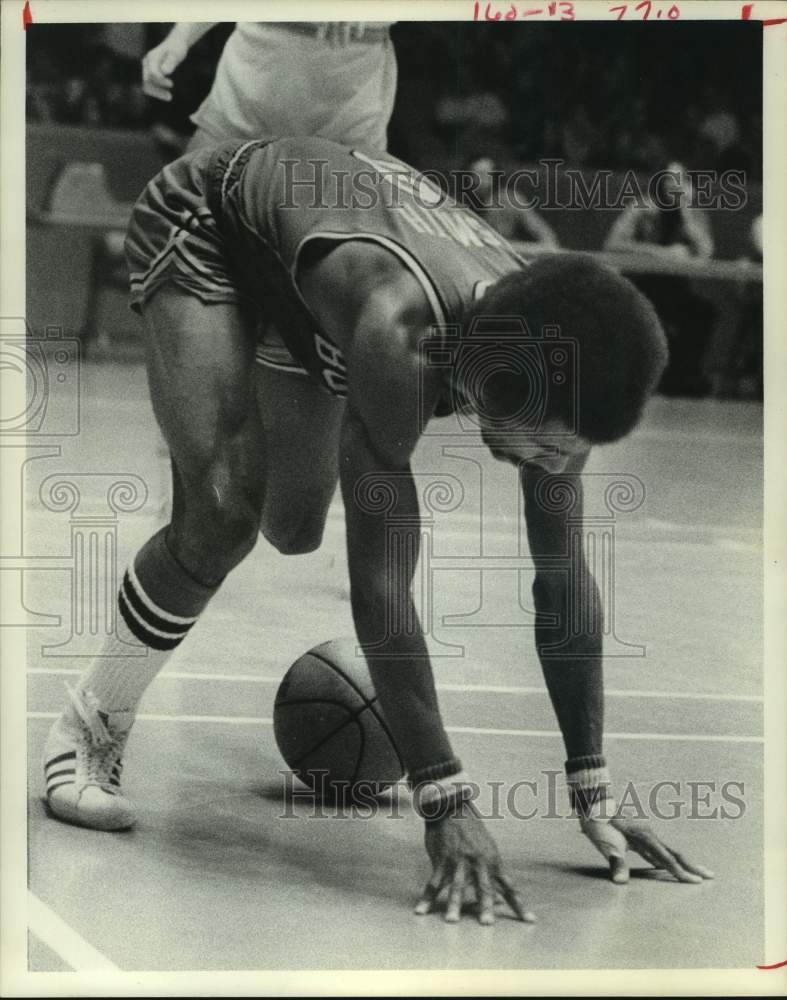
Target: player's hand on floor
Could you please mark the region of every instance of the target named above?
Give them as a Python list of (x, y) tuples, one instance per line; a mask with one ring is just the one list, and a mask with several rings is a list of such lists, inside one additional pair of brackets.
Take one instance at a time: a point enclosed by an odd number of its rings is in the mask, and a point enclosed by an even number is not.
[(172, 100), (172, 90), (173, 84), (171, 75), (174, 71), (185, 59), (188, 52), (188, 47), (176, 39), (167, 38), (144, 56), (142, 63), (143, 91), (149, 96), (168, 102)]
[(496, 845), (471, 803), (462, 803), (455, 814), (426, 822), (425, 844), (432, 866), (432, 875), (415, 909), (415, 914), (426, 914), (433, 911), (441, 898), (445, 895), (446, 905), (444, 919), (448, 922), (458, 922), (466, 892), (471, 889), (475, 893), (479, 923), (486, 925), (495, 923), (494, 904), (501, 896), (518, 918), (526, 922), (535, 922), (535, 916), (526, 909), (521, 897), (503, 872), (501, 859)]
[(669, 872), (676, 880), (686, 883), (700, 883), (715, 876), (710, 870), (687, 860), (684, 856), (666, 845), (657, 837), (647, 821), (616, 817), (610, 820), (580, 819), (581, 829), (609, 863), (611, 880), (619, 885), (629, 881), (629, 869), (626, 857), (627, 850), (634, 851), (655, 868)]

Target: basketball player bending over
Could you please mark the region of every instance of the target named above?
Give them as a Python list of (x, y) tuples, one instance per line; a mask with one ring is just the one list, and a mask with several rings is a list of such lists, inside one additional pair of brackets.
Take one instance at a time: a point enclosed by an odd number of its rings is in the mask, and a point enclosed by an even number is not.
[[(565, 556), (566, 518), (539, 501), (539, 482), (558, 471), (581, 493), (580, 475), (592, 444), (617, 440), (632, 430), (666, 363), (665, 339), (653, 309), (627, 280), (583, 255), (547, 258), (527, 267), (501, 237), (474, 215), (442, 200), (399, 161), (380, 162), (325, 139), (250, 141), (193, 152), (163, 169), (137, 202), (127, 240), (133, 306), (146, 320), (148, 372), (153, 405), (173, 458), (174, 496), (171, 522), (142, 547), (123, 579), (118, 598), (119, 631), (71, 693), (71, 702), (50, 732), (45, 753), (48, 804), (55, 817), (109, 831), (133, 824), (134, 808), (120, 791), (121, 756), (140, 696), (194, 624), (228, 573), (251, 551), (260, 532), (284, 554), (317, 549), (338, 479), (344, 496), (353, 616), (382, 708), (405, 763), (416, 806), (424, 818), (433, 873), (416, 911), (429, 912), (447, 893), (446, 920), (458, 920), (466, 887), (475, 890), (480, 923), (493, 923), (495, 896), (501, 894), (522, 920), (534, 919), (503, 872), (495, 843), (468, 797), (469, 784), (441, 722), (429, 657), (411, 593), (420, 537), (417, 497), (409, 462), (428, 418), (459, 405), (472, 411), (493, 454), (516, 469), (524, 495), (528, 536), (535, 565), (536, 644), (565, 745), (569, 796), (585, 833), (608, 860), (612, 881), (627, 881), (627, 848), (686, 883), (712, 876), (662, 844), (645, 822), (616, 817), (604, 756), (601, 630), (571, 632), (559, 660), (544, 655), (579, 600), (586, 602), (582, 622), (599, 621), (599, 593), (579, 547), (568, 575), (555, 565)], [(488, 365), (482, 378), (463, 378), (461, 367), (428, 365), (424, 344), (445, 347), (446, 325), (461, 324), (463, 337), (484, 316), (523, 342), (551, 324), (578, 344), (578, 433), (568, 434), (568, 397), (550, 392), (539, 424), (522, 423), (533, 388), (526, 377)], [(403, 539), (399, 573), (389, 571), (387, 511), (364, 501), (363, 483), (389, 487)], [(148, 656), (128, 655), (129, 645), (142, 642)], [(429, 819), (440, 798), (439, 818)]]

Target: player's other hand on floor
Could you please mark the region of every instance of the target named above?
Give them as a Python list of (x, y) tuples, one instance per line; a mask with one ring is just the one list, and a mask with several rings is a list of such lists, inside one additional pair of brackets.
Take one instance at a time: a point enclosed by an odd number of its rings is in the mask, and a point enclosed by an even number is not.
[(432, 866), (432, 875), (415, 909), (416, 914), (430, 914), (445, 899), (444, 919), (448, 922), (459, 922), (466, 894), (471, 891), (475, 895), (478, 921), (485, 926), (495, 923), (494, 905), (497, 899), (502, 898), (521, 921), (534, 922), (536, 918), (533, 913), (527, 910), (521, 897), (503, 872), (501, 859), (495, 842), (470, 802), (458, 804), (451, 814), (425, 823), (425, 844)]
[(172, 100), (172, 94), (173, 82), (170, 76), (183, 61), (188, 53), (188, 46), (177, 38), (166, 38), (163, 42), (149, 51), (144, 57), (142, 64), (143, 87), (144, 93), (152, 97), (168, 102)]
[(609, 863), (611, 881), (620, 884), (627, 883), (629, 879), (629, 868), (626, 858), (626, 851), (633, 851), (657, 869), (666, 871), (680, 882), (697, 884), (715, 877), (709, 869), (691, 862), (681, 854), (664, 844), (656, 835), (647, 821), (615, 817), (610, 820), (581, 818), (580, 822), (583, 832)]

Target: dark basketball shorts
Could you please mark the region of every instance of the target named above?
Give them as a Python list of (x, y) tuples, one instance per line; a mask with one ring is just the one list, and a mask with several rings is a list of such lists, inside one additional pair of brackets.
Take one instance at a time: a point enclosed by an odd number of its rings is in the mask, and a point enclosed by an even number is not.
[[(252, 301), (238, 286), (229, 264), (229, 256), (225, 251), (223, 238), (209, 202), (208, 188), (213, 170), (221, 173), (220, 182), (232, 181), (244, 164), (244, 152), (251, 151), (256, 144), (251, 142), (228, 151), (227, 157), (214, 156), (214, 149), (209, 147), (183, 157), (166, 166), (148, 185), (134, 207), (125, 242), (125, 249), (130, 279), (130, 307), (141, 314), (147, 301), (160, 288), (167, 285), (176, 286), (206, 304), (227, 304), (252, 305)], [(292, 355), (275, 329), (260, 317), (258, 332), (257, 361), (264, 366), (292, 374), (307, 376), (306, 371)]]

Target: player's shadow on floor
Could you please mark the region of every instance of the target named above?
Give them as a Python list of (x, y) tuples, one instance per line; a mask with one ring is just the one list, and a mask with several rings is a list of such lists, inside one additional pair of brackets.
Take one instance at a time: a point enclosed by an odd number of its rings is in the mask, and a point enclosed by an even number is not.
[[(388, 835), (380, 822), (375, 824), (372, 837), (367, 824), (326, 810), (325, 819), (312, 817), (310, 806), (302, 812), (286, 803), (280, 786), (270, 783), (262, 787), (244, 785), (219, 793), (216, 788), (203, 788), (200, 796), (168, 805), (167, 812), (140, 816), (139, 830), (144, 830), (147, 851), (172, 860), (183, 867), (197, 869), (245, 886), (258, 884), (262, 892), (271, 881), (326, 890), (349, 902), (350, 897), (404, 907), (415, 905), (411, 890), (423, 880), (419, 855), (404, 840)], [(392, 869), (398, 873), (396, 880), (391, 878)]]
[(373, 796), (367, 795), (359, 799), (354, 798), (351, 794), (338, 795), (327, 792), (323, 794), (319, 789), (314, 791), (294, 777), (284, 777), (285, 772), (281, 772), (282, 778), (280, 782), (268, 781), (256, 789), (260, 797), (267, 802), (274, 803), (289, 813), (299, 814), (305, 813), (309, 808), (335, 818), (369, 818), (370, 814), (384, 816), (402, 816), (411, 814), (412, 810), (407, 799), (399, 795), (396, 788), (384, 790)]
[[(667, 871), (649, 866), (645, 867), (630, 867), (630, 880), (640, 879), (646, 881), (665, 881), (673, 883), (677, 880)], [(562, 870), (586, 877), (605, 881), (613, 884), (610, 879), (608, 867), (602, 865), (594, 866), (588, 865), (578, 866), (560, 865)]]

